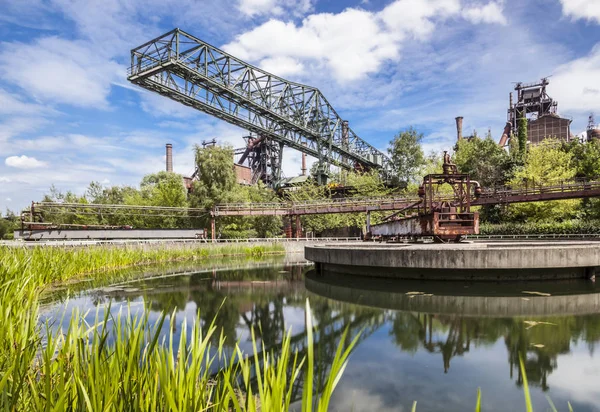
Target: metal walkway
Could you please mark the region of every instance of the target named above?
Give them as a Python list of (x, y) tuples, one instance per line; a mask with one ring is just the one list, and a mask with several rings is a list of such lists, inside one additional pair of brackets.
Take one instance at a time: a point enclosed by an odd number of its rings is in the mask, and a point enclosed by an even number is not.
[[(417, 209), (420, 198), (416, 197), (388, 197), (361, 199), (342, 199), (338, 200), (284, 203), (221, 204), (216, 206), (212, 212), (213, 216), (252, 216), (269, 215), (292, 216), (323, 214), (383, 211), (393, 211), (411, 208)], [(511, 188), (501, 187), (483, 191), (479, 197), (470, 204), (474, 206), (568, 199), (587, 198), (600, 196), (600, 180), (579, 180), (547, 185), (539, 185), (516, 187)]]

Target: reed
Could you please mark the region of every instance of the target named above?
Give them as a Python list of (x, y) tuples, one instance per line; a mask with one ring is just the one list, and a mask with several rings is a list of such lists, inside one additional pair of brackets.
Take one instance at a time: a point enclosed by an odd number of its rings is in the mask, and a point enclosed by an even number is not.
[(136, 266), (162, 263), (166, 262), (203, 260), (224, 256), (260, 257), (269, 254), (281, 254), (285, 253), (283, 245), (276, 243), (266, 245), (249, 245), (237, 244), (231, 245), (209, 244), (189, 245), (181, 247), (107, 246), (79, 247), (68, 248), (51, 246), (31, 247), (33, 248), (0, 246), (0, 285), (16, 276), (24, 276), (32, 278), (30, 287), (36, 288), (48, 285), (77, 280), (93, 274), (96, 279), (104, 274), (113, 272), (120, 269)]

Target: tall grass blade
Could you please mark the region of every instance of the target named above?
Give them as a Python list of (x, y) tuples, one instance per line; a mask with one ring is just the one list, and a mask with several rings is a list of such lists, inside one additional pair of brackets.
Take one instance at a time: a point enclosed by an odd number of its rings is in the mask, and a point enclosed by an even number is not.
[(519, 359), (521, 372), (523, 380), (523, 388), (525, 401), (526, 411), (529, 412), (533, 412), (533, 408), (530, 395), (527, 378), (523, 360), (521, 354), (519, 354)]
[(478, 388), (477, 393), (477, 397), (475, 409), (475, 412), (481, 412), (481, 388)]

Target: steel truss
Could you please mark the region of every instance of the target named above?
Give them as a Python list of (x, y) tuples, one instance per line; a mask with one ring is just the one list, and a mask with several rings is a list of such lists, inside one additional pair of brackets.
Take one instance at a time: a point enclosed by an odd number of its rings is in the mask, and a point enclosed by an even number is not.
[(329, 163), (347, 169), (380, 169), (385, 177), (391, 170), (391, 161), (387, 156), (357, 136), (344, 122), (317, 88), (289, 81), (269, 73), (245, 62), (179, 29), (175, 29), (136, 48), (131, 51), (131, 65), (128, 72), (128, 81), (209, 114), (250, 131), (317, 158), (324, 178)]
[(246, 146), (243, 150), (241, 158), (239, 159), (238, 164), (243, 165), (246, 161), (252, 171), (252, 178), (251, 183), (255, 184), (260, 180), (269, 186), (276, 187), (281, 180), (282, 176), (283, 143), (273, 141), (267, 138), (249, 136), (245, 136)]

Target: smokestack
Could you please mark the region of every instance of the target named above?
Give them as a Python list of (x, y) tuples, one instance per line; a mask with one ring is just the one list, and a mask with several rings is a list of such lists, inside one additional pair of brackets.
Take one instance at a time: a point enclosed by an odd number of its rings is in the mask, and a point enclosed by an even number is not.
[(172, 144), (168, 143), (167, 145), (166, 143), (166, 171), (169, 172), (173, 172), (173, 168), (172, 149)]
[(463, 117), (461, 116), (459, 116), (455, 118), (456, 122), (457, 132), (457, 139), (458, 141), (462, 140), (462, 127)]
[[(306, 155), (303, 151), (302, 156), (302, 161), (301, 172), (302, 176), (305, 176), (307, 171), (306, 162)], [(302, 142), (302, 145), (306, 146), (306, 142)]]

